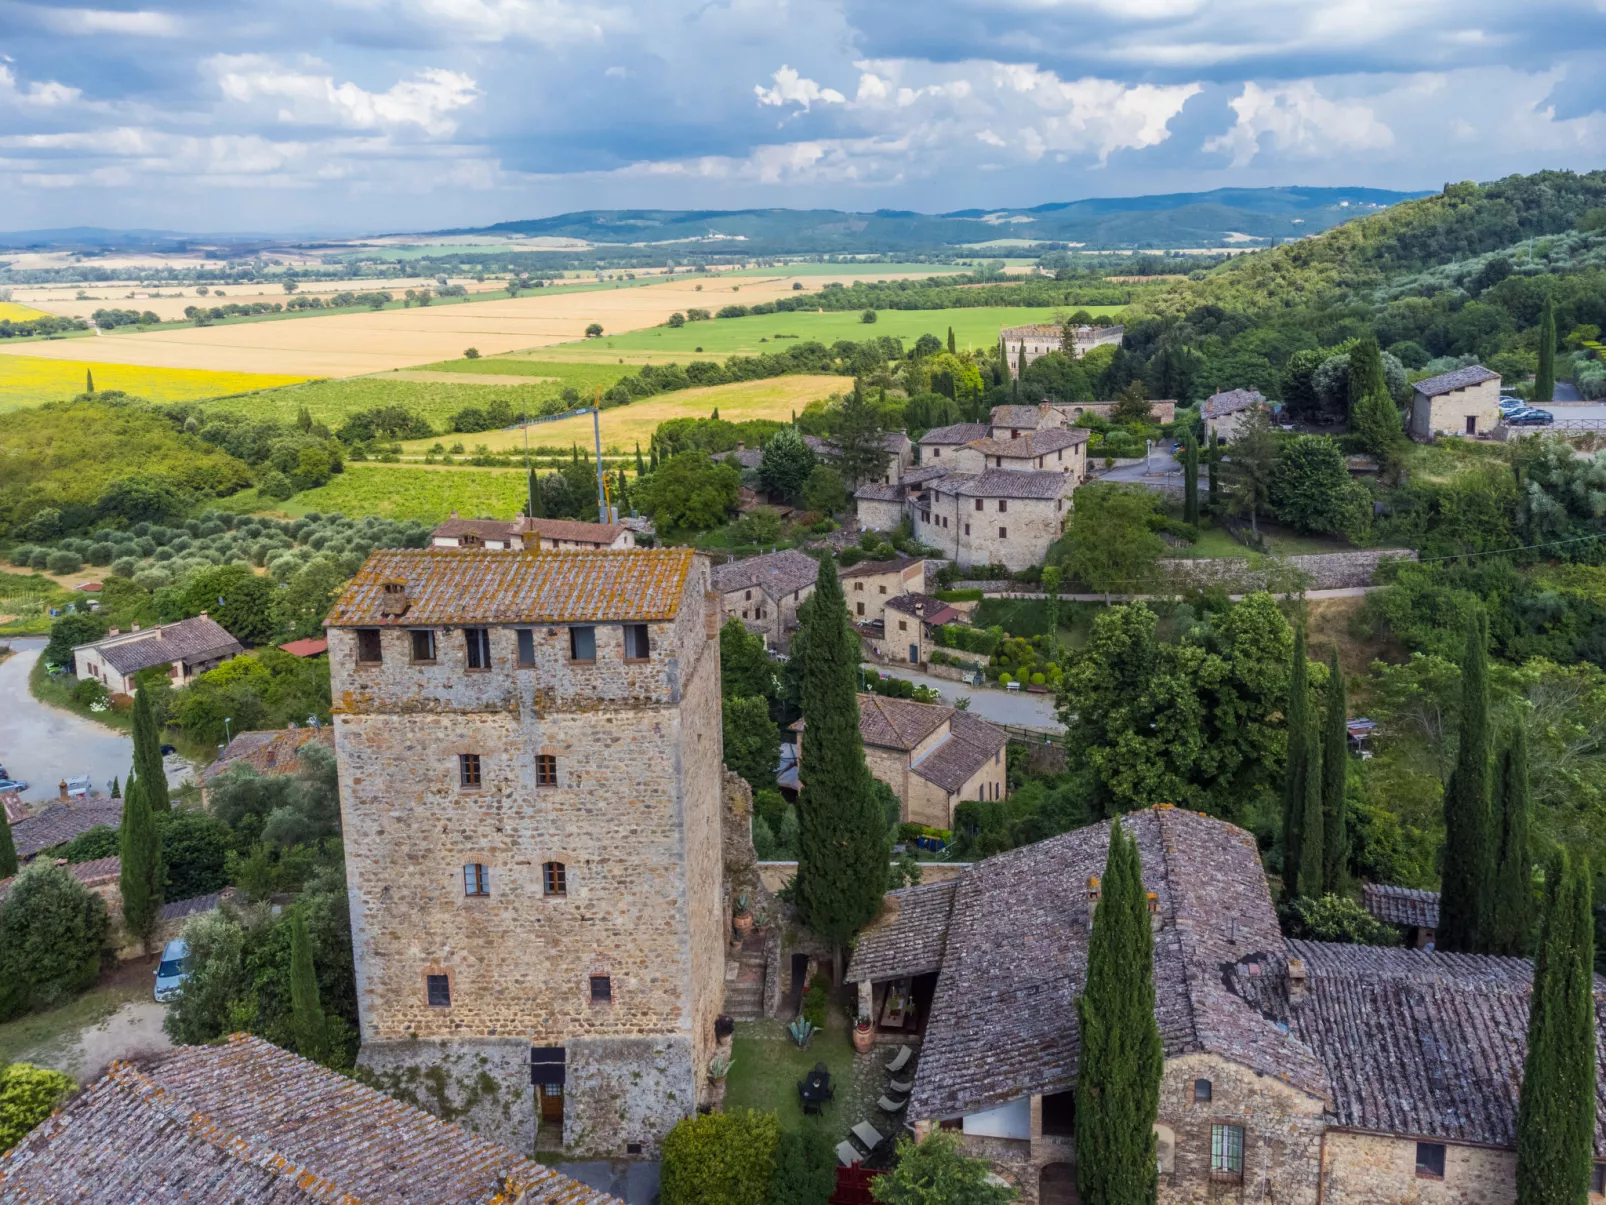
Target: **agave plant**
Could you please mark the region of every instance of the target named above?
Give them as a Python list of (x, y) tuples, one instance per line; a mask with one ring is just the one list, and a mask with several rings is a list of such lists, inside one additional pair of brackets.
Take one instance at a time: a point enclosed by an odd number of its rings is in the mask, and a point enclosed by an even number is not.
[(723, 1080), (727, 1077), (734, 1063), (733, 1056), (726, 1054), (718, 1054), (710, 1062), (707, 1073), (709, 1079), (714, 1081)]
[(806, 1047), (816, 1029), (810, 1022), (800, 1016), (792, 1021), (788, 1026), (788, 1032), (799, 1047)]

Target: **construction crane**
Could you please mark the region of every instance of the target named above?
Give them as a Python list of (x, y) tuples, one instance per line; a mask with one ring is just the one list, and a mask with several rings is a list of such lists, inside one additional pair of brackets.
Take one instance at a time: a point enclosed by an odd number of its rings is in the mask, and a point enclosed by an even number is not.
[(524, 414), (520, 425), (524, 428), (525, 458), (529, 496), (527, 505), (529, 514), (533, 517), (536, 508), (534, 496), (535, 484), (530, 462), (529, 429), (531, 425), (553, 422), (590, 414), (593, 419), (598, 516), (598, 522), (604, 524), (611, 522), (612, 516), (603, 467), (600, 440), (600, 386), (593, 406), (574, 409), (557, 414), (532, 417)]

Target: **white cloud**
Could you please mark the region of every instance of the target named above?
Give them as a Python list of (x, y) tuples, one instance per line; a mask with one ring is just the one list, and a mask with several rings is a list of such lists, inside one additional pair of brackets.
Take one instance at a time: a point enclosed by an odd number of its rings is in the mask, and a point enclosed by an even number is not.
[(169, 14), (158, 11), (121, 11), (77, 8), (46, 8), (37, 10), (43, 23), (55, 33), (73, 36), (90, 36), (108, 33), (144, 37), (171, 37), (180, 33), (180, 23)]
[(378, 19), (398, 29), (417, 23), (428, 26), (437, 37), (444, 40), (497, 43), (508, 40), (534, 41), (548, 46), (600, 40), (608, 30), (628, 25), (627, 15), (594, 3), (579, 4), (564, 0), (335, 0), (339, 5), (384, 15)]
[(1377, 117), (1371, 105), (1356, 101), (1337, 102), (1324, 97), (1310, 79), (1278, 87), (1263, 88), (1251, 80), (1230, 104), (1237, 118), (1230, 130), (1205, 142), (1203, 150), (1231, 154), (1233, 167), (1247, 166), (1267, 144), (1287, 156), (1305, 158), (1328, 157), (1340, 151), (1357, 152), (1377, 150), (1394, 145), (1394, 133)]
[(843, 94), (833, 89), (821, 87), (816, 81), (802, 76), (794, 69), (784, 65), (771, 76), (775, 86), (767, 90), (762, 85), (754, 85), (753, 90), (761, 105), (777, 107), (791, 103), (799, 105), (806, 113), (814, 103), (842, 104), (847, 100)]
[(35, 81), (29, 84), (26, 90), (19, 88), (14, 74), (9, 67), (0, 66), (0, 104), (9, 104), (39, 109), (50, 109), (69, 104), (81, 98), (81, 91), (54, 81), (44, 82)]
[(216, 56), (205, 63), (226, 99), (244, 104), (266, 101), (276, 105), (276, 120), (287, 125), (333, 125), (351, 129), (395, 129), (412, 126), (432, 137), (448, 137), (456, 131), (457, 122), (447, 115), (474, 103), (481, 94), (473, 78), (458, 72), (435, 68), (424, 69), (411, 79), (399, 81), (383, 92), (370, 92), (351, 82), (337, 84), (331, 75), (284, 68), (265, 56), (246, 55), (240, 56)]

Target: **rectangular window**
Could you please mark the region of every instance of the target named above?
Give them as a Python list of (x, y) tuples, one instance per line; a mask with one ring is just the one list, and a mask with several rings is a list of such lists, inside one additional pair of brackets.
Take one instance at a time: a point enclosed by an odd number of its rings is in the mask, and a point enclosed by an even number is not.
[(908, 629), (906, 621), (899, 620), (899, 631), (907, 631)]
[(1243, 1129), (1237, 1126), (1217, 1124), (1211, 1126), (1211, 1174), (1226, 1177), (1241, 1178), (1243, 1170)]
[(650, 658), (649, 631), (648, 626), (644, 624), (625, 624), (624, 628), (625, 658), (629, 661), (644, 661)]
[(590, 980), (590, 1001), (595, 1004), (611, 1002), (611, 980), (609, 976), (603, 975), (591, 975)]
[(518, 663), (523, 666), (532, 666), (535, 662), (535, 656), (534, 633), (532, 629), (517, 629), (516, 634)]
[(1416, 1177), (1443, 1180), (1445, 1171), (1446, 1148), (1444, 1144), (1417, 1142), (1416, 1147), (1416, 1160), (1415, 1173)]
[(854, 590), (857, 592), (863, 592), (864, 588), (864, 582), (854, 582)]
[(968, 537), (971, 534), (970, 529), (970, 524), (964, 524), (964, 535)]
[(1596, 1163), (1592, 1165), (1591, 1188), (1591, 1195), (1606, 1195), (1606, 1164)]
[(486, 864), (472, 863), (464, 865), (463, 870), (465, 896), (488, 897), (490, 893), (489, 868)]
[(865, 615), (865, 604), (859, 601), (856, 605), (856, 614), (860, 616)]
[(481, 786), (481, 760), (479, 754), (459, 754), (460, 772), (460, 785), (467, 788), (477, 788)]
[(569, 629), (572, 661), (594, 662), (596, 658), (595, 628), (591, 626), (576, 626)]
[(879, 587), (879, 592), (882, 596), (887, 594), (887, 586), (883, 585)]
[(975, 500), (975, 510), (980, 513), (984, 508), (984, 501), (979, 498)]
[(940, 458), (941, 452), (940, 448), (935, 448), (935, 446), (932, 450), (932, 454), (933, 458)]
[(451, 1003), (449, 977), (444, 974), (432, 974), (426, 976), (427, 1004), (432, 1007), (449, 1007)]
[(379, 664), (382, 659), (381, 632), (376, 628), (357, 629), (357, 663), (362, 664)]
[(416, 663), (433, 663), (436, 659), (436, 633), (432, 630), (414, 630), (410, 632), (412, 661)]
[(485, 670), (491, 667), (489, 639), (489, 630), (481, 628), (466, 628), (465, 633), (467, 656), (467, 668), (471, 670)]
[(566, 896), (566, 868), (564, 863), (553, 861), (543, 863), (543, 886), (544, 894), (548, 896)]
[(1007, 499), (1000, 499), (998, 503), (998, 512), (1003, 513), (1007, 512)]
[(999, 539), (1007, 539), (1007, 527), (1001, 525), (998, 530)]
[(550, 787), (558, 785), (556, 756), (547, 754), (541, 754), (536, 757), (536, 785)]

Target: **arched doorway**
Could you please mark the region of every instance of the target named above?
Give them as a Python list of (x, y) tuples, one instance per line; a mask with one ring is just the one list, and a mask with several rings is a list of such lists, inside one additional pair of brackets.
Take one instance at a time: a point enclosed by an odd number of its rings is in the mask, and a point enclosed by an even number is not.
[(1050, 1163), (1042, 1169), (1039, 1182), (1039, 1205), (1078, 1205), (1079, 1198), (1077, 1193), (1074, 1166), (1067, 1163)]

